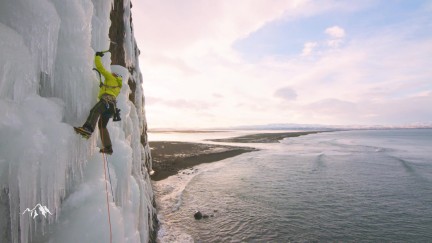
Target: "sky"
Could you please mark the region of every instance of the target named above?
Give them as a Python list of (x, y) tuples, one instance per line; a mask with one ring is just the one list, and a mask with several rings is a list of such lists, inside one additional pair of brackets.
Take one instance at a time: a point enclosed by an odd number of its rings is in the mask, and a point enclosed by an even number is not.
[(354, 0), (350, 1), (334, 0), (176, 0), (134, 0), (132, 9), (135, 37), (141, 52), (139, 60), (146, 103), (146, 114), (149, 128), (202, 128), (285, 123), (337, 125), (396, 125), (432, 123), (432, 1), (404, 0)]

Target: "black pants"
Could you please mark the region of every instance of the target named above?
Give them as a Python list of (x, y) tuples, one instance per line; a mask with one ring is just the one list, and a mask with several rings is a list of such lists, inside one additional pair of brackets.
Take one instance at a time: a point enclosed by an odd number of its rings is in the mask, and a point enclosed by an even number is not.
[(92, 108), (85, 124), (89, 126), (94, 130), (96, 125), (97, 121), (101, 137), (102, 144), (104, 148), (113, 146), (112, 145), (109, 133), (107, 129), (107, 125), (109, 121), (109, 120), (113, 115), (115, 111), (114, 108), (115, 110), (114, 104), (105, 100), (102, 97), (99, 102), (97, 102), (93, 108)]

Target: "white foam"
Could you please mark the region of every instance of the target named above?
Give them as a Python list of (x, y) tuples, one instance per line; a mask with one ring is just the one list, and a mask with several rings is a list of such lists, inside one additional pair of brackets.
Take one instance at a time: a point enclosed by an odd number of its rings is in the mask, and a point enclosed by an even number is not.
[(189, 169), (182, 170), (177, 174), (160, 181), (154, 181), (152, 182), (155, 194), (158, 210), (159, 229), (158, 234), (158, 242), (194, 242), (193, 237), (182, 230), (171, 224), (171, 220), (177, 218), (176, 214), (179, 213), (180, 208), (183, 206), (183, 195), (187, 187), (195, 177), (202, 173), (220, 168), (225, 166), (229, 159), (227, 160), (223, 160), (211, 163), (201, 164)]

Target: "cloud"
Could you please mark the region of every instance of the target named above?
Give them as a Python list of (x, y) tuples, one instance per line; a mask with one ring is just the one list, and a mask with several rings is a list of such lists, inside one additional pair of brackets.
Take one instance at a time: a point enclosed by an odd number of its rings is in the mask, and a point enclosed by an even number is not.
[(431, 93), (430, 78), (432, 70), (428, 68), (432, 63), (429, 57), (432, 52), (432, 37), (421, 39), (412, 39), (413, 35), (408, 26), (397, 31), (388, 31), (371, 35), (359, 36), (336, 50), (320, 50), (320, 54), (311, 59), (285, 58), (274, 58), (266, 62), (270, 71), (279, 70), (280, 72), (277, 78), (269, 74), (273, 79), (278, 79), (280, 83), (286, 83), (288, 76), (290, 85), (296, 87), (296, 92), (303, 94), (297, 98), (295, 103), (284, 104), (279, 107), (281, 114), (289, 109), (290, 113), (284, 116), (291, 122), (298, 122), (311, 121), (329, 124), (396, 124), (401, 123), (432, 120), (430, 105)]
[(362, 111), (359, 115), (364, 114), (370, 114), (370, 117), (367, 117), (368, 120), (372, 121), (377, 124), (390, 124), (413, 123), (421, 121), (426, 122), (432, 121), (432, 109), (430, 109), (430, 105), (432, 102), (432, 96), (429, 92), (429, 94), (425, 96), (411, 97), (407, 97), (396, 99), (379, 101), (377, 102), (367, 102), (367, 101), (363, 104)]
[(288, 101), (295, 100), (297, 98), (297, 94), (294, 89), (293, 89), (289, 87), (283, 87), (285, 88), (278, 89), (274, 94), (275, 97), (278, 97)]
[(330, 27), (325, 30), (325, 33), (331, 37), (331, 38), (336, 39), (340, 39), (345, 37), (345, 30), (342, 28), (338, 26), (332, 26), (334, 27)]
[(319, 48), (320, 47), (321, 47), (318, 52), (326, 46), (333, 48), (338, 48), (344, 41), (345, 34), (345, 30), (342, 28), (338, 26), (328, 27), (324, 32), (330, 37), (326, 41), (320, 40), (322, 41), (311, 41), (304, 43), (304, 46), (301, 55), (303, 57), (312, 56), (310, 55), (314, 54), (314, 50)]
[(215, 98), (219, 98), (217, 99), (224, 98), (224, 95), (223, 95), (219, 93), (214, 93), (211, 95)]
[(209, 52), (221, 53), (230, 51), (231, 44), (239, 38), (243, 38), (270, 22), (282, 17), (286, 11), (297, 9), (308, 2), (307, 0), (247, 0), (225, 1), (204, 0), (200, 1), (181, 1), (175, 2), (167, 0), (144, 0), (134, 3), (133, 12), (135, 36), (139, 41), (144, 54), (150, 54), (156, 50), (163, 55), (174, 56), (204, 55)]
[(422, 10), (428, 12), (432, 12), (432, 2), (429, 1), (424, 3), (423, 4)]
[[(325, 38), (304, 43), (303, 50), (297, 56), (280, 54), (253, 61), (246, 60), (231, 46), (235, 41), (247, 37), (267, 24), (280, 20), (301, 22), (301, 18), (312, 17), (324, 8), (326, 12), (336, 8), (341, 13), (353, 12), (352, 4), (329, 0), (317, 1), (265, 0), (213, 1), (209, 0), (176, 2), (165, 0), (156, 1), (145, 0), (134, 3), (134, 30), (141, 52), (140, 60), (144, 81), (143, 87), (147, 102), (146, 107), (150, 126), (200, 125), (231, 125), (287, 122), (306, 123), (355, 123), (362, 124), (394, 122), (432, 118), (430, 111), (430, 90), (432, 39), (430, 33), (421, 28), (415, 29), (423, 32), (420, 39), (411, 25), (400, 23), (392, 24), (388, 30), (380, 26), (371, 26), (366, 35), (350, 26), (348, 39), (346, 30), (337, 25), (317, 31), (326, 34)], [(368, 1), (369, 6), (375, 1)]]
[(325, 99), (306, 105), (305, 107), (314, 112), (317, 113), (332, 115), (339, 114), (346, 114), (351, 113), (356, 111), (357, 107), (355, 103), (347, 101), (337, 99), (333, 98), (327, 98), (329, 99)]
[(327, 45), (333, 48), (338, 48), (343, 42), (343, 40), (345, 36), (345, 30), (342, 28), (338, 26), (334, 26), (326, 29), (325, 32), (330, 38), (327, 42)]
[(159, 55), (155, 54), (147, 57), (144, 62), (146, 64), (150, 64), (153, 66), (157, 66), (165, 68), (169, 68), (173, 70), (176, 70), (180, 72), (184, 75), (193, 75), (199, 73), (199, 71), (189, 65), (183, 60), (179, 58), (171, 58), (167, 56)]
[(301, 56), (308, 56), (312, 53), (314, 49), (318, 44), (317, 42), (307, 42), (304, 44), (304, 48), (303, 48)]
[(201, 101), (194, 100), (178, 99), (170, 99), (151, 97), (146, 97), (146, 104), (151, 106), (155, 105), (159, 105), (166, 106), (178, 109), (199, 110), (205, 110), (211, 107), (212, 106), (210, 103)]

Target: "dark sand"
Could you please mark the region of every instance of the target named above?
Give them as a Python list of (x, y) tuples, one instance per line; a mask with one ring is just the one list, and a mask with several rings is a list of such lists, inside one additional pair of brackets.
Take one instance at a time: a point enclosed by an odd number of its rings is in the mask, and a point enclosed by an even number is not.
[[(155, 172), (151, 177), (152, 180), (157, 181), (162, 180), (170, 176), (175, 175), (181, 170), (187, 169), (200, 164), (213, 162), (236, 156), (248, 152), (257, 151), (257, 149), (249, 147), (244, 147), (220, 145), (197, 143), (160, 141), (156, 142), (150, 142), (151, 151), (153, 164), (152, 165)], [(222, 139), (214, 139), (208, 141), (238, 143), (276, 143), (281, 140), (288, 137), (295, 137), (322, 132), (323, 131), (310, 131), (306, 132), (296, 132), (274, 133), (269, 133), (255, 134), (238, 137)], [(186, 131), (190, 133), (196, 131)]]
[(257, 151), (253, 148), (218, 145), (182, 142), (167, 142), (150, 142), (151, 151), (153, 164), (152, 165), (155, 172), (151, 177), (152, 180), (157, 181), (162, 180), (170, 176), (178, 174), (179, 171), (185, 169), (190, 168), (199, 164), (213, 162), (236, 156), (246, 152)]
[(241, 143), (276, 143), (281, 140), (288, 137), (297, 137), (310, 134), (314, 134), (319, 133), (324, 131), (307, 131), (305, 132), (296, 132), (274, 133), (265, 133), (248, 135), (237, 137), (221, 139), (217, 139), (207, 140), (209, 141), (220, 142)]

